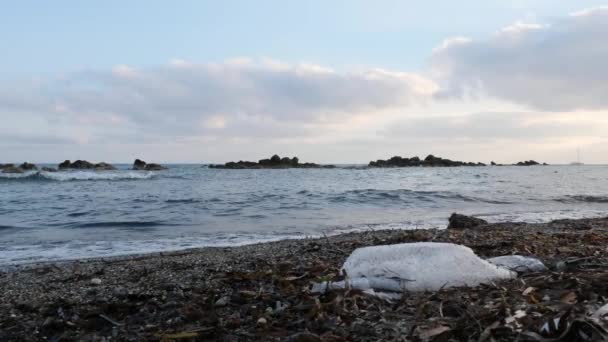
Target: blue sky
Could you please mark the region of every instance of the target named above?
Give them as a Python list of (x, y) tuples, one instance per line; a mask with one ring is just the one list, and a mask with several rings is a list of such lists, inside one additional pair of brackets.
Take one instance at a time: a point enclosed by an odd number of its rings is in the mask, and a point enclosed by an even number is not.
[(515, 162), (526, 158), (556, 163), (571, 162), (580, 147), (588, 163), (608, 163), (608, 44), (608, 7), (600, 1), (515, 0), (421, 1), (376, 0), (298, 1), (114, 1), (0, 1), (0, 162), (43, 161), (78, 159), (126, 163), (135, 158), (171, 162), (223, 162), (235, 159), (260, 159), (272, 154), (298, 155), (302, 161), (357, 163), (398, 155), (407, 156), (433, 154), (460, 160)]
[(370, 65), (409, 70), (423, 68), (432, 49), (452, 35), (482, 37), (516, 21), (525, 19), (545, 21), (579, 9), (601, 5), (600, 1), (559, 1), (553, 0), (505, 1), (407, 1), (391, 0), (369, 1), (358, 0), (320, 1), (169, 1), (147, 0), (119, 1), (39, 1), (4, 1), (0, 13), (0, 44), (2, 52), (0, 72), (11, 73), (63, 72), (80, 69), (105, 68), (118, 64), (154, 66), (176, 58), (199, 61), (218, 61), (239, 56), (268, 57), (288, 62), (308, 62), (340, 67), (344, 65)]

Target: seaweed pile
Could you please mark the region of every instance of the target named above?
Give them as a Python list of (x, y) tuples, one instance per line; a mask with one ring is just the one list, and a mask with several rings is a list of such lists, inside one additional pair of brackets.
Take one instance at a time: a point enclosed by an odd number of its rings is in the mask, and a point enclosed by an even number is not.
[[(318, 239), (293, 240), (230, 248), (211, 248), (134, 257), (34, 265), (5, 270), (0, 273), (0, 341), (72, 340), (167, 341), (247, 341), (251, 340), (324, 341), (603, 341), (608, 337), (602, 308), (608, 301), (608, 218), (578, 220), (562, 220), (544, 224), (509, 223), (483, 224), (470, 228), (402, 231), (398, 230), (354, 233)], [(334, 290), (319, 295), (311, 293), (310, 288), (313, 282), (342, 279), (339, 271), (344, 261), (353, 250), (362, 246), (391, 244), (418, 241), (449, 242), (466, 245), (483, 257), (513, 254), (536, 256), (550, 267), (549, 271), (524, 274), (517, 278), (471, 288), (450, 288), (437, 291), (405, 293), (400, 300), (390, 302), (352, 290)]]

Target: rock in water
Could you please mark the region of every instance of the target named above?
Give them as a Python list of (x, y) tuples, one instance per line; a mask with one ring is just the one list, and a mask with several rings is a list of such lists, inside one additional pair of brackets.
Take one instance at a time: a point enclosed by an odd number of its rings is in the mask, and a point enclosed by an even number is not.
[(24, 172), (22, 169), (14, 166), (4, 166), (2, 170), (2, 173), (11, 174), (20, 174)]
[(359, 248), (350, 255), (344, 264), (342, 270), (346, 273), (348, 283), (331, 285), (333, 287), (349, 286), (363, 290), (369, 289), (394, 292), (438, 290), (444, 287), (467, 286), (474, 286), (492, 281), (517, 277), (516, 273), (506, 269), (498, 267), (480, 258), (469, 247), (448, 243), (421, 242)]
[(135, 170), (145, 170), (146, 164), (147, 163), (139, 159), (137, 159), (134, 161), (133, 168)]
[(535, 258), (518, 255), (506, 255), (487, 259), (487, 261), (497, 266), (521, 273), (530, 272), (542, 272), (547, 270), (547, 268), (540, 260)]
[(484, 225), (488, 224), (488, 222), (482, 219), (455, 213), (454, 213), (449, 217), (449, 222), (448, 229), (462, 229), (473, 228)]
[(37, 170), (38, 168), (35, 164), (27, 163), (29, 162), (25, 162), (18, 167), (26, 171)]

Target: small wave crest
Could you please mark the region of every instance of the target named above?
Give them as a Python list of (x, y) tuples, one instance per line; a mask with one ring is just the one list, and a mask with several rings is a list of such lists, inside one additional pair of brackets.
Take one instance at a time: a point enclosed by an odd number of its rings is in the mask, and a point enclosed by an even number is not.
[(567, 196), (555, 199), (555, 201), (563, 203), (608, 203), (608, 196), (581, 195), (571, 195)]
[(0, 173), (0, 181), (87, 181), (104, 180), (108, 181), (121, 180), (140, 180), (151, 179), (156, 175), (152, 172), (132, 171), (64, 171), (54, 172), (38, 171), (36, 172), (28, 172), (20, 174), (4, 174)]
[(464, 202), (479, 202), (497, 204), (509, 204), (510, 202), (468, 196), (448, 191), (419, 191), (407, 189), (384, 190), (372, 189), (361, 189), (357, 190), (353, 190), (331, 196), (330, 201), (335, 202), (358, 203), (369, 203), (390, 201), (411, 202), (434, 202), (442, 200)]
[(99, 222), (77, 223), (71, 224), (70, 227), (75, 228), (125, 228), (129, 229), (130, 228), (134, 229), (151, 228), (157, 227), (166, 225), (162, 222), (152, 221), (102, 221), (104, 222)]

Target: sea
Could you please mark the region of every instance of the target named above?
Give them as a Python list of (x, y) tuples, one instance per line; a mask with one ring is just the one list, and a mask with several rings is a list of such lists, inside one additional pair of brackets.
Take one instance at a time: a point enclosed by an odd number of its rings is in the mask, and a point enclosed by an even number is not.
[(608, 166), (548, 166), (369, 168), (357, 165), (345, 165), (332, 169), (293, 169), (233, 170), (211, 169), (204, 165), (168, 165), (170, 170), (153, 172), (130, 170), (130, 165), (117, 165), (117, 171), (98, 171), (29, 172), (24, 174), (0, 174), (0, 265), (7, 265), (178, 250), (207, 246), (232, 246), (285, 239), (315, 237), (354, 231), (403, 229), (445, 228), (450, 214), (454, 212), (477, 216), (492, 222), (509, 221), (543, 222), (557, 219), (608, 216)]

